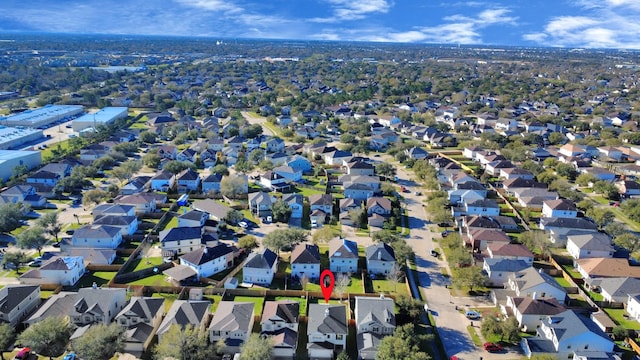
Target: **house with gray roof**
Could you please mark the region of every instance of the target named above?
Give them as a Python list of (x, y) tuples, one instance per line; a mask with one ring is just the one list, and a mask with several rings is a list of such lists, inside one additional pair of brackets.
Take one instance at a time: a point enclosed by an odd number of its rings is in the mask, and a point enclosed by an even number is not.
[(309, 304), (308, 313), (308, 324), (307, 331), (308, 339), (307, 348), (309, 359), (333, 359), (335, 355), (345, 349), (348, 331), (346, 306), (342, 304)]
[(392, 335), (396, 328), (395, 305), (393, 299), (381, 297), (355, 297), (355, 313), (358, 355), (359, 359), (375, 359), (380, 341), (386, 336)]
[(145, 297), (137, 297), (133, 296), (124, 308), (117, 315), (114, 322), (125, 328), (124, 351), (137, 355), (147, 350), (152, 341), (155, 334), (161, 323), (165, 311), (163, 298)]
[(178, 216), (178, 227), (200, 227), (204, 226), (210, 215), (205, 212), (197, 210), (189, 210)]
[(629, 294), (634, 294), (640, 291), (640, 279), (632, 277), (616, 277), (612, 278), (605, 278), (607, 279), (599, 278), (593, 279), (589, 284), (590, 288), (595, 290), (599, 288), (599, 289), (604, 301), (619, 302), (626, 302)]
[(566, 307), (559, 302), (554, 298), (538, 298), (524, 297), (508, 296), (507, 298), (506, 307), (502, 307), (503, 313), (508, 314), (507, 308), (511, 309), (511, 312), (519, 324), (520, 328), (524, 328), (528, 331), (532, 331), (541, 325), (541, 321), (545, 316), (556, 315), (566, 310)]
[(516, 272), (524, 270), (532, 266), (531, 264), (523, 260), (485, 257), (483, 265), (483, 271), (487, 274), (489, 283), (488, 285), (497, 286), (504, 286), (508, 281), (510, 275)]
[(271, 208), (274, 202), (272, 198), (268, 193), (260, 191), (261, 192), (250, 193), (248, 196), (248, 200), (250, 211), (257, 216), (261, 218), (267, 216), (271, 216)]
[(180, 326), (183, 330), (186, 326), (190, 326), (194, 329), (204, 330), (207, 325), (210, 312), (211, 303), (209, 301), (197, 300), (176, 300), (168, 311), (157, 331), (158, 341), (162, 341), (162, 336), (168, 331), (171, 326), (176, 325)]
[(394, 249), (386, 243), (380, 242), (368, 246), (365, 251), (365, 255), (368, 273), (372, 275), (380, 275), (385, 276), (393, 272), (394, 268), (397, 264)]
[(10, 284), (0, 289), (0, 323), (7, 323), (14, 328), (18, 324), (40, 304), (40, 285), (24, 285)]
[(98, 248), (115, 249), (122, 243), (122, 231), (120, 227), (97, 224), (88, 224), (76, 229), (72, 237), (71, 242), (73, 247), (84, 248)]
[(259, 252), (254, 252), (249, 255), (243, 267), (243, 282), (253, 284), (264, 285), (269, 286), (273, 280), (274, 275), (277, 270), (278, 257), (276, 253), (266, 248)]
[(515, 291), (516, 296), (521, 297), (552, 297), (563, 303), (565, 302), (566, 294), (564, 288), (557, 283), (554, 278), (540, 270), (530, 267), (522, 271), (517, 272), (509, 276), (507, 286), (510, 290)]
[(248, 339), (253, 327), (254, 319), (254, 303), (248, 302), (221, 301), (210, 324), (209, 331), (210, 342), (214, 343), (223, 338), (226, 346), (225, 353), (233, 353)]
[(234, 261), (234, 257), (237, 250), (236, 247), (221, 243), (212, 247), (200, 247), (192, 251), (187, 253), (180, 257), (180, 264), (192, 268), (196, 273), (198, 277), (208, 277), (225, 270), (233, 265)]
[(291, 255), (291, 276), (295, 279), (301, 279), (305, 276), (312, 281), (318, 280), (320, 277), (320, 255), (318, 245), (302, 243), (296, 245), (293, 249)]
[(138, 220), (136, 216), (129, 216), (107, 215), (96, 218), (93, 222), (94, 225), (105, 225), (120, 228), (122, 236), (130, 236), (134, 234), (138, 229)]
[(45, 262), (40, 268), (32, 269), (23, 274), (19, 278), (20, 282), (24, 284), (56, 284), (66, 286), (74, 286), (85, 273), (85, 267), (83, 258), (75, 256), (55, 256)]
[(169, 189), (173, 189), (176, 184), (176, 175), (170, 172), (163, 170), (151, 178), (151, 182), (150, 186), (152, 190), (167, 192)]
[(212, 199), (195, 200), (191, 206), (193, 209), (207, 213), (211, 219), (218, 221), (223, 220), (232, 209), (231, 208)]
[(575, 352), (613, 352), (615, 344), (607, 334), (603, 331), (590, 319), (571, 310), (567, 310), (559, 314), (548, 316), (543, 319), (535, 337), (527, 337), (522, 339), (521, 346), (525, 356), (530, 357), (535, 354), (552, 353), (560, 359), (569, 357)]
[(291, 219), (301, 219), (303, 215), (304, 199), (301, 194), (290, 193), (292, 194), (283, 194), (282, 200), (288, 205), (291, 210)]
[(162, 249), (164, 256), (170, 256), (176, 254), (184, 254), (195, 250), (201, 246), (203, 231), (203, 227), (176, 227), (161, 231), (159, 235)]
[(191, 169), (192, 168), (188, 168), (176, 175), (177, 189), (178, 193), (185, 193), (191, 191), (197, 191), (200, 186), (201, 180), (200, 176), (198, 172)]
[(611, 238), (607, 234), (598, 232), (584, 234), (572, 235), (567, 236), (567, 243), (566, 248), (569, 253), (574, 259), (593, 258), (608, 258), (613, 257), (614, 249)]
[(79, 256), (83, 258), (85, 265), (111, 265), (115, 261), (117, 254), (116, 249), (103, 249), (85, 248), (65, 247), (65, 250), (61, 251), (61, 256)]
[(295, 354), (297, 346), (298, 337), (299, 315), (300, 317), (299, 308), (300, 304), (296, 301), (290, 300), (283, 300), (279, 301), (267, 301), (265, 303), (261, 319), (261, 336), (267, 336), (271, 338), (274, 344), (272, 355), (275, 358), (293, 358)]
[(220, 174), (214, 174), (216, 173), (208, 175), (206, 178), (205, 177), (202, 181), (202, 192), (206, 194), (206, 193), (213, 192), (219, 192), (220, 190), (220, 186), (223, 176)]
[(105, 215), (130, 216), (135, 216), (135, 207), (130, 205), (112, 204), (101, 204), (97, 206), (93, 209), (92, 213), (94, 220), (99, 217)]
[(358, 269), (358, 248), (356, 242), (338, 237), (333, 239), (329, 243), (329, 248), (330, 270), (335, 273), (355, 273)]

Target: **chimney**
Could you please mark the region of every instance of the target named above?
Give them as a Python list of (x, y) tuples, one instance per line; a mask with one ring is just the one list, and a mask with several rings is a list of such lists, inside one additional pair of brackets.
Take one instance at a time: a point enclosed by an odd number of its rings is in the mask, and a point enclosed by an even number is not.
[(324, 315), (326, 317), (328, 317), (330, 313), (330, 310), (328, 306), (325, 308)]
[(532, 298), (533, 300), (537, 300), (537, 292), (533, 292), (532, 294)]
[(204, 254), (207, 254), (208, 252), (208, 247), (204, 247), (204, 251), (203, 249)]
[(98, 289), (96, 288), (98, 287), (96, 282), (93, 282), (92, 284), (92, 288), (94, 289)]
[(381, 293), (380, 295), (380, 299), (385, 299), (384, 293)]

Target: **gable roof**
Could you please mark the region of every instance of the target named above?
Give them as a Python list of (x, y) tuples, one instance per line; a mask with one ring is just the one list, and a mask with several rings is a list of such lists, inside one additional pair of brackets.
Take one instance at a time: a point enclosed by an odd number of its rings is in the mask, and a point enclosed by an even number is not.
[(175, 227), (170, 229), (161, 231), (159, 235), (160, 235), (160, 241), (162, 242), (186, 240), (195, 239), (201, 239), (202, 235), (202, 227)]
[(571, 235), (567, 236), (567, 241), (573, 242), (579, 249), (584, 250), (593, 250), (614, 251), (611, 239), (608, 235), (604, 233), (595, 232), (585, 234)]
[(510, 280), (514, 280), (521, 292), (545, 283), (563, 291), (565, 291), (563, 287), (558, 284), (553, 277), (539, 270), (532, 267), (527, 268), (527, 269), (517, 272), (509, 276)]
[(530, 267), (530, 264), (523, 260), (519, 260), (499, 258), (484, 258), (484, 263), (489, 267), (490, 271), (501, 272), (515, 272), (524, 270)]
[(318, 246), (310, 244), (300, 243), (293, 248), (291, 255), (291, 264), (320, 264), (320, 255)]
[(197, 328), (209, 311), (209, 308), (211, 304), (209, 301), (198, 301), (176, 300), (172, 305), (159, 327), (156, 334), (162, 334), (168, 331), (171, 326), (175, 324), (181, 326), (184, 330), (184, 326), (191, 325), (195, 328)]
[(358, 252), (357, 243), (353, 241), (345, 239), (339, 238), (333, 238), (329, 243), (329, 257), (342, 258), (358, 258)]
[(134, 317), (141, 318), (145, 318), (150, 323), (155, 315), (160, 311), (164, 312), (164, 298), (142, 297), (133, 296), (130, 300), (128, 304), (123, 308), (117, 316), (117, 318), (124, 317), (130, 318)]
[(395, 327), (396, 323), (395, 312), (395, 304), (393, 299), (387, 298), (367, 297), (355, 296), (356, 320), (356, 327), (363, 323), (376, 322), (385, 325)]
[(535, 299), (528, 297), (512, 297), (512, 302), (521, 314), (534, 315), (556, 315), (566, 310), (567, 309), (554, 298), (543, 298)]
[(525, 257), (529, 257), (533, 258), (534, 254), (523, 244), (511, 243), (499, 243), (490, 243), (487, 247), (490, 252), (493, 256), (502, 256)]
[(237, 249), (233, 246), (231, 246), (224, 244), (220, 244), (213, 247), (201, 247), (193, 251), (189, 252), (185, 254), (180, 257), (181, 259), (194, 265), (202, 265), (208, 262), (212, 261), (235, 251)]
[(206, 199), (202, 200), (197, 200), (193, 202), (192, 207), (194, 209), (208, 213), (210, 215), (219, 219), (222, 219), (226, 217), (231, 208), (212, 199)]
[(586, 258), (576, 260), (577, 265), (581, 268), (591, 277), (623, 277), (627, 276), (640, 278), (640, 266), (630, 266), (628, 259), (618, 258)]
[(137, 217), (133, 216), (128, 216), (112, 215), (106, 214), (108, 215), (102, 215), (96, 218), (93, 222), (94, 225), (99, 225), (122, 226), (127, 226), (131, 224), (136, 221), (137, 221)]
[(311, 194), (313, 195), (309, 195), (309, 202), (311, 206), (315, 205), (320, 206), (331, 206), (333, 203), (333, 198), (331, 194)]
[(347, 334), (348, 330), (347, 325), (346, 306), (341, 304), (310, 304), (309, 307), (308, 325), (307, 334), (319, 333), (324, 334)]
[(255, 252), (250, 254), (244, 266), (246, 268), (271, 269), (274, 264), (277, 260), (278, 256), (272, 251), (266, 248), (261, 251), (262, 252), (257, 253)]
[(249, 327), (254, 314), (254, 303), (250, 302), (221, 301), (218, 306), (210, 325), (208, 329), (215, 331), (227, 331), (231, 332), (236, 331), (244, 331), (248, 333), (252, 330)]
[(108, 288), (95, 288), (80, 288), (77, 293), (77, 300), (67, 314), (71, 317), (87, 313), (109, 317), (116, 314), (109, 314), (109, 309), (113, 302), (117, 302), (118, 298), (126, 299), (126, 289)]
[(543, 204), (553, 210), (557, 210), (576, 211), (576, 209), (575, 205), (572, 200), (561, 199), (557, 199), (555, 200), (547, 200), (543, 201)]
[(73, 237), (80, 238), (95, 238), (99, 239), (106, 238), (112, 238), (116, 236), (121, 232), (120, 228), (114, 226), (104, 225), (97, 225), (89, 224), (81, 227), (75, 230)]
[(609, 341), (612, 341), (610, 337), (603, 331), (591, 320), (578, 314), (572, 310), (567, 310), (556, 315), (549, 316), (543, 320), (543, 324), (553, 329), (558, 342), (576, 337), (586, 333), (590, 333), (596, 336), (599, 336)]
[(38, 285), (23, 285), (11, 284), (6, 286), (0, 290), (0, 313), (8, 314), (15, 308), (25, 299), (31, 294), (37, 291), (39, 292), (40, 286)]
[(392, 203), (390, 202), (392, 201), (387, 198), (383, 197), (372, 197), (367, 199), (366, 207), (368, 209), (372, 207), (377, 205), (381, 207), (385, 210), (389, 210), (389, 212), (392, 208)]
[(617, 278), (608, 278), (607, 280), (600, 283), (600, 288), (607, 293), (613, 297), (622, 296), (626, 296), (629, 294), (633, 294), (637, 293), (640, 289), (640, 279), (631, 277), (619, 277)]
[(300, 305), (297, 301), (289, 300), (283, 300), (279, 301), (266, 301), (264, 307), (261, 320), (261, 324), (270, 320), (282, 322), (290, 324), (296, 324), (299, 320), (299, 311)]
[(393, 248), (387, 244), (382, 242), (378, 242), (380, 243), (373, 244), (367, 247), (365, 251), (367, 261), (368, 260), (381, 261), (385, 261), (389, 262), (392, 261), (396, 261), (395, 254)]

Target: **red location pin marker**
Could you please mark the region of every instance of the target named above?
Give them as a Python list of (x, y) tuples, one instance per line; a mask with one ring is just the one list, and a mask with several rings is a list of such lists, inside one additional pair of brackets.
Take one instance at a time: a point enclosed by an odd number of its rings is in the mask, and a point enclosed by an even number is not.
[(320, 279), (320, 286), (326, 303), (328, 303), (335, 285), (335, 278), (333, 273), (329, 269), (325, 269), (321, 274)]

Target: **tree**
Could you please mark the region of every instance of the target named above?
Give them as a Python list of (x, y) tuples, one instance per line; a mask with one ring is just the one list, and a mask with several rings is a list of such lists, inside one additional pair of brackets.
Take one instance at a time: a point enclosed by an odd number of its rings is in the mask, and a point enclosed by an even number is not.
[(614, 184), (607, 181), (596, 181), (593, 186), (594, 192), (595, 192), (610, 200), (616, 200), (619, 196), (619, 190)]
[(152, 144), (156, 142), (157, 140), (157, 135), (153, 132), (146, 130), (144, 131), (143, 131), (139, 134), (138, 139), (143, 142), (148, 144)]
[(22, 251), (16, 252), (7, 252), (2, 260), (4, 265), (11, 264), (15, 267), (17, 274), (20, 274), (20, 268), (22, 264), (28, 262), (31, 258)]
[(35, 227), (30, 227), (18, 235), (17, 234), (16, 241), (18, 246), (23, 249), (27, 248), (32, 249), (36, 249), (41, 256), (41, 251), (44, 246), (49, 240), (44, 236), (44, 229), (40, 226), (33, 226)]
[(255, 138), (259, 136), (263, 133), (263, 129), (261, 125), (257, 124), (253, 124), (243, 129), (243, 133), (246, 138), (251, 139)]
[(273, 170), (275, 167), (275, 165), (271, 160), (267, 159), (263, 159), (258, 165), (258, 166), (261, 170), (266, 171)]
[(625, 214), (631, 219), (637, 222), (640, 221), (640, 199), (630, 199), (621, 203), (620, 208), (623, 212)]
[(77, 338), (72, 341), (72, 347), (76, 354), (81, 358), (87, 359), (106, 360), (111, 359), (115, 353), (123, 350), (124, 346), (124, 328), (115, 323), (109, 325), (101, 324), (93, 324), (81, 337)]
[(4, 360), (4, 352), (9, 351), (9, 347), (13, 345), (15, 340), (15, 329), (8, 323), (0, 323), (0, 359)]
[(339, 297), (341, 302), (343, 296), (351, 282), (351, 274), (349, 273), (339, 273), (335, 279), (334, 284), (334, 290), (333, 290)]
[(265, 155), (265, 151), (262, 149), (253, 149), (249, 154), (249, 158), (248, 160), (255, 164), (259, 163), (264, 159)]
[(522, 234), (519, 240), (523, 244), (532, 252), (537, 252), (543, 254), (548, 253), (550, 245), (545, 233), (539, 230), (533, 230), (522, 233)]
[(623, 340), (629, 337), (629, 331), (623, 326), (620, 325), (613, 328), (612, 333), (614, 337), (615, 340)]
[(459, 286), (465, 286), (469, 288), (469, 293), (473, 293), (475, 288), (481, 287), (486, 284), (487, 278), (480, 267), (476, 266), (466, 267), (460, 268), (455, 271), (454, 282)]
[(615, 244), (626, 249), (631, 253), (633, 253), (640, 250), (640, 238), (636, 235), (630, 232), (625, 233), (621, 234), (614, 238), (614, 244)]
[(433, 337), (426, 335), (418, 335), (419, 331), (414, 324), (406, 324), (396, 328), (393, 335), (385, 336), (380, 342), (375, 360), (395, 360), (399, 359), (412, 360), (429, 360), (432, 358), (425, 352), (421, 350), (425, 347), (425, 343)]
[(594, 207), (586, 211), (586, 215), (594, 220), (594, 221), (598, 226), (601, 230), (603, 228), (615, 220), (615, 214), (609, 209), (601, 207)]
[(237, 224), (242, 221), (243, 221), (244, 217), (244, 215), (241, 211), (233, 209), (227, 213), (227, 214), (224, 220), (228, 223), (231, 224)]
[(286, 202), (281, 199), (279, 199), (272, 204), (272, 212), (274, 221), (277, 222), (288, 223), (290, 217), (292, 213), (292, 210)]
[(254, 333), (250, 335), (249, 339), (242, 344), (240, 350), (240, 360), (260, 360), (271, 359), (274, 345), (273, 340), (269, 337), (262, 337), (258, 334)]
[(352, 360), (346, 351), (341, 351), (336, 358), (336, 360)]
[(168, 162), (163, 166), (163, 170), (165, 170), (171, 173), (176, 174), (177, 174), (188, 168), (192, 168), (193, 170), (197, 170), (194, 164), (187, 162), (180, 161), (176, 160), (173, 160)]
[(515, 317), (510, 317), (501, 322), (501, 340), (507, 341), (512, 343), (516, 343), (520, 341), (520, 330), (519, 325)]
[(307, 232), (301, 229), (291, 228), (285, 229), (277, 229), (269, 233), (264, 237), (262, 242), (264, 246), (274, 251), (278, 251), (290, 248), (299, 243), (307, 240), (308, 234)]
[(565, 136), (562, 133), (558, 132), (554, 132), (550, 134), (549, 133), (548, 139), (550, 144), (555, 145), (562, 143), (566, 140)]
[(387, 178), (392, 178), (396, 173), (396, 167), (393, 165), (389, 163), (381, 162), (383, 163), (380, 163), (375, 166), (375, 170), (376, 174), (383, 176)]
[(420, 317), (422, 313), (424, 304), (420, 301), (406, 295), (402, 295), (396, 299), (396, 306), (398, 307), (397, 316), (397, 321), (399, 325), (410, 323), (420, 323)]
[(490, 337), (499, 336), (502, 334), (501, 323), (493, 316), (489, 316), (484, 318), (481, 324), (481, 331), (482, 335), (486, 338)]
[(217, 164), (211, 169), (211, 173), (214, 174), (219, 174), (224, 176), (228, 176), (229, 175), (229, 171), (227, 166), (223, 164)]
[(9, 232), (21, 226), (21, 222), (24, 218), (25, 210), (26, 210), (23, 204), (19, 203), (14, 204), (10, 203), (8, 204), (0, 205), (0, 232), (4, 233)]
[(229, 198), (236, 199), (240, 195), (246, 192), (246, 188), (247, 184), (245, 179), (240, 176), (230, 176), (224, 177), (221, 181), (220, 186), (220, 190), (223, 195)]
[(154, 358), (159, 360), (170, 358), (178, 360), (203, 360), (210, 359), (213, 352), (214, 345), (210, 343), (208, 333), (204, 331), (189, 325), (182, 329), (180, 325), (174, 324), (169, 329), (162, 337), (162, 338), (156, 346), (154, 350)]
[(70, 337), (72, 333), (72, 327), (68, 317), (48, 317), (41, 321), (30, 326), (18, 336), (18, 341), (25, 344), (29, 344), (30, 348), (39, 354), (51, 358), (61, 356), (65, 351)]
[(60, 232), (62, 227), (59, 221), (58, 215), (58, 211), (51, 211), (44, 214), (35, 222), (40, 226), (50, 235), (54, 237), (58, 242), (58, 235)]
[(152, 152), (145, 154), (142, 159), (143, 164), (151, 168), (156, 169), (158, 168), (161, 162), (161, 158), (158, 154), (154, 152)]
[(109, 195), (107, 192), (99, 189), (94, 189), (86, 191), (83, 195), (83, 199), (82, 200), (83, 205), (87, 206), (91, 204), (99, 204), (105, 200)]
[(251, 250), (258, 247), (258, 243), (256, 237), (252, 235), (246, 235), (238, 239), (238, 247), (242, 249)]
[(397, 290), (397, 284), (401, 282), (404, 279), (405, 275), (398, 263), (396, 261), (393, 266), (392, 268), (387, 275), (387, 280), (391, 281), (394, 285), (394, 292), (398, 291)]
[(605, 226), (604, 231), (608, 234), (613, 238), (617, 237), (623, 234), (628, 232), (628, 231), (627, 227), (623, 224), (618, 222), (612, 222)]
[(353, 225), (357, 228), (362, 228), (366, 226), (367, 222), (367, 213), (365, 209), (352, 209), (348, 212), (350, 220), (355, 224)]
[(449, 256), (447, 258), (450, 264), (454, 264), (458, 267), (468, 266), (472, 265), (474, 261), (473, 256), (470, 251), (465, 248), (460, 247), (456, 247), (451, 249)]
[(597, 177), (595, 175), (588, 173), (583, 173), (577, 176), (575, 181), (577, 185), (584, 186), (588, 186), (590, 182), (591, 183), (595, 183), (597, 181)]

